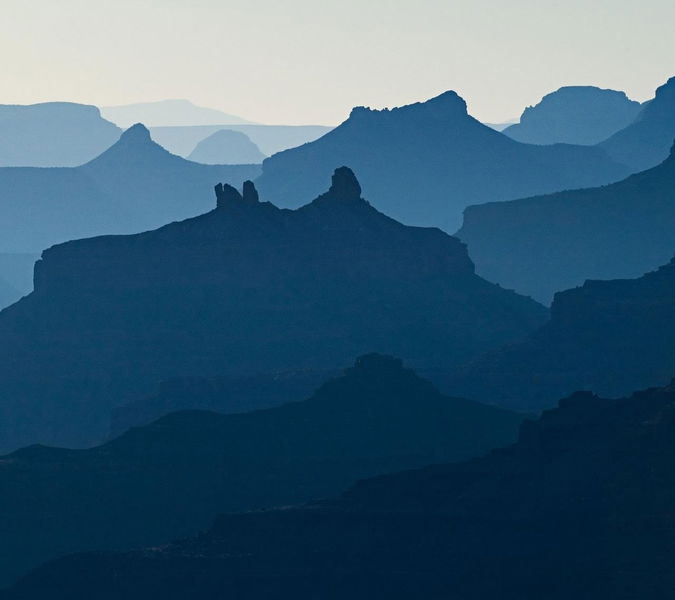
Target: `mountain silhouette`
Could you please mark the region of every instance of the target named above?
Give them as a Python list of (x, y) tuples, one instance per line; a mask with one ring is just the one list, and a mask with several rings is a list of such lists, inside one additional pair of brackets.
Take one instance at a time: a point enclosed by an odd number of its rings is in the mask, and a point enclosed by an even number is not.
[(104, 234), (137, 232), (157, 227), (171, 221), (196, 215), (209, 208), (209, 202), (202, 202), (203, 192), (221, 179), (237, 185), (259, 172), (259, 166), (210, 166), (196, 164), (169, 153), (151, 140), (147, 129), (139, 124), (125, 131), (118, 141), (99, 156), (81, 167), (44, 169), (32, 168), (0, 168), (0, 252), (38, 252), (47, 247), (73, 239)]
[(0, 539), (0, 581), (5, 585), (25, 570), (51, 558), (74, 551), (108, 549), (163, 543), (206, 527), (219, 512), (259, 508), (311, 500), (341, 491), (359, 478), (427, 464), (473, 457), (514, 441), (523, 416), (466, 400), (447, 397), (391, 356), (363, 355), (343, 374), (323, 384), (309, 399), (266, 410), (230, 416), (196, 411), (174, 413), (145, 427), (137, 428), (104, 445), (81, 451), (32, 446), (0, 458), (0, 521), (3, 533)]
[(181, 126), (243, 124), (251, 122), (240, 117), (228, 114), (219, 110), (197, 106), (188, 100), (182, 99), (168, 99), (155, 102), (149, 102), (115, 106), (102, 107), (101, 112), (105, 118), (124, 128), (140, 122), (144, 123), (148, 126)]
[(667, 264), (639, 278), (605, 281), (589, 280), (581, 287), (557, 293), (552, 304), (550, 321), (523, 341), (490, 353), (475, 361), (448, 384), (456, 393), (477, 399), (484, 398), (495, 404), (528, 410), (535, 410), (550, 406), (560, 397), (580, 389), (589, 390), (602, 395), (617, 397), (635, 389), (664, 384), (670, 380), (675, 372), (675, 258)]
[(464, 214), (464, 224), (456, 235), (468, 244), (470, 256), (475, 263), (478, 274), (489, 280), (532, 297), (546, 304), (550, 303), (555, 292), (581, 285), (587, 279), (612, 279), (637, 277), (667, 262), (675, 252), (675, 207), (673, 191), (675, 187), (675, 151), (661, 165), (611, 185), (505, 202), (468, 207)]
[(256, 145), (263, 154), (269, 155), (313, 141), (330, 131), (333, 127), (317, 125), (299, 125), (295, 126), (246, 124), (242, 125), (233, 124), (225, 126), (221, 125), (150, 127), (151, 137), (160, 145), (173, 153), (186, 157), (190, 154), (198, 143), (220, 130), (226, 129), (243, 133)]
[(480, 123), (468, 115), (465, 101), (452, 91), (427, 101), (389, 110), (372, 110), (361, 107), (355, 108), (345, 122), (316, 141), (275, 155), (263, 161), (263, 175), (256, 182), (262, 194), (271, 201), (286, 207), (296, 207), (316, 196), (335, 165), (348, 164), (358, 172), (366, 195), (376, 208), (407, 224), (439, 227), (451, 233), (459, 229), (462, 211), (467, 205), (518, 198), (535, 194), (603, 184), (623, 178), (628, 173), (626, 169), (610, 160), (600, 148), (559, 145), (546, 147), (521, 144)]
[(0, 167), (14, 166), (21, 167), (74, 167), (89, 161), (117, 141), (122, 131), (117, 126), (101, 117), (99, 109), (93, 106), (64, 102), (50, 102), (31, 105), (0, 105)]
[(21, 297), (21, 293), (16, 289), (11, 286), (6, 280), (0, 278), (0, 309), (1, 309), (15, 302)]
[(629, 125), (636, 117), (640, 109), (640, 103), (630, 100), (624, 92), (589, 86), (566, 86), (544, 96), (538, 104), (526, 108), (522, 114), (519, 122), (503, 129), (503, 133), (515, 140), (531, 144), (550, 144), (561, 143), (585, 145), (592, 145), (602, 142), (613, 134)]
[(115, 437), (134, 427), (145, 425), (172, 412), (190, 410), (206, 410), (226, 414), (246, 412), (281, 405), (308, 396), (322, 383), (336, 374), (336, 370), (319, 370), (315, 369), (264, 373), (234, 378), (218, 377), (210, 378), (190, 377), (174, 378), (161, 382), (156, 392), (146, 397), (139, 398), (125, 405), (112, 409), (110, 435)]
[(656, 90), (655, 98), (645, 103), (633, 123), (613, 135), (599, 145), (613, 158), (617, 161), (627, 165), (635, 172), (644, 170), (660, 164), (669, 154), (675, 135), (675, 77), (672, 77), (663, 85)]
[(404, 226), (380, 213), (360, 196), (360, 187), (353, 173), (345, 167), (335, 170), (330, 190), (300, 209), (291, 212), (260, 201), (250, 181), (241, 194), (229, 184), (216, 186), (217, 208), (200, 216), (137, 235), (100, 237), (65, 243), (46, 250), (36, 265), (34, 292), (0, 314), (0, 447), (8, 450), (34, 442), (81, 447), (100, 441), (107, 431), (110, 409), (151, 393), (159, 381), (183, 376), (236, 377), (281, 370), (338, 368), (352, 357), (372, 350), (400, 356), (416, 368), (443, 369), (525, 335), (545, 322), (547, 310), (539, 304), (478, 278), (463, 244), (439, 230)]
[(546, 412), (538, 421), (524, 422), (517, 443), (474, 460), (407, 471), (361, 481), (341, 496), (304, 506), (221, 516), (209, 530), (195, 537), (143, 550), (79, 554), (57, 560), (35, 570), (2, 597), (6, 600), (30, 600), (47, 597), (57, 600), (99, 600), (197, 597), (207, 600), (229, 597), (247, 600), (410, 598), (471, 600), (541, 598), (556, 600), (606, 598), (617, 600), (668, 598), (675, 583), (671, 549), (675, 540), (672, 517), (675, 488), (672, 463), (675, 458), (675, 387), (647, 390), (619, 400), (609, 400), (581, 392), (563, 400), (558, 409)]
[(257, 146), (242, 132), (226, 129), (222, 129), (212, 134), (197, 144), (193, 151), (187, 156), (188, 160), (204, 164), (250, 164), (261, 163), (265, 157)]

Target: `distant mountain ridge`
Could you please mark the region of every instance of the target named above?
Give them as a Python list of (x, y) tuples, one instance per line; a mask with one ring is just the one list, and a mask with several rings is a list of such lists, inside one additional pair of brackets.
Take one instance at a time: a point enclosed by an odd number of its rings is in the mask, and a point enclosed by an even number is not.
[(94, 106), (65, 102), (49, 102), (32, 105), (0, 105), (0, 167), (73, 167), (83, 164), (102, 152), (120, 138), (121, 130), (117, 126), (101, 117), (99, 109)]
[(522, 114), (519, 122), (502, 130), (504, 134), (517, 141), (533, 144), (548, 144), (563, 143), (585, 145), (593, 145), (602, 142), (613, 134), (629, 125), (636, 117), (640, 109), (640, 103), (629, 99), (624, 92), (590, 86), (566, 86), (544, 96), (538, 104), (526, 108)]
[(188, 160), (204, 164), (254, 164), (261, 163), (266, 157), (244, 132), (226, 129), (221, 129), (199, 142), (191, 153), (187, 156)]
[(209, 166), (193, 163), (171, 154), (152, 141), (146, 128), (139, 124), (125, 131), (118, 141), (96, 158), (79, 167), (46, 169), (32, 168), (0, 168), (0, 252), (38, 252), (52, 245), (73, 239), (105, 234), (138, 232), (201, 213), (210, 207), (210, 203), (201, 201), (204, 190), (211, 189), (215, 182), (224, 180), (239, 185), (245, 180), (256, 176), (260, 169), (258, 165), (226, 166)]
[(186, 99), (168, 99), (159, 101), (113, 106), (101, 107), (101, 113), (108, 119), (121, 127), (126, 128), (136, 123), (143, 122), (147, 127), (158, 126), (226, 125), (252, 123), (242, 118), (216, 109), (198, 106)]
[(610, 185), (499, 203), (492, 203), (468, 207), (464, 213), (464, 224), (456, 235), (467, 244), (478, 273), (487, 279), (549, 305), (555, 292), (581, 285), (587, 279), (611, 279), (637, 277), (667, 262), (675, 253), (675, 150), (661, 165)]
[(669, 596), (675, 584), (671, 558), (675, 534), (672, 520), (675, 486), (672, 464), (675, 459), (675, 386), (647, 390), (619, 400), (609, 400), (581, 392), (562, 400), (558, 409), (546, 412), (538, 421), (524, 422), (517, 443), (470, 461), (411, 470), (361, 481), (344, 495), (308, 505), (222, 516), (206, 533), (162, 546), (130, 551), (71, 555), (38, 568), (4, 595), (1, 600), (144, 600), (150, 596), (173, 600), (190, 597), (212, 600), (233, 596), (241, 600), (327, 599), (332, 600), (408, 599), (521, 600), (525, 598), (568, 599), (658, 600)]
[(614, 162), (599, 148), (564, 145), (540, 146), (521, 144), (480, 123), (467, 114), (466, 102), (454, 92), (447, 92), (427, 101), (389, 110), (372, 110), (362, 107), (354, 108), (346, 121), (316, 141), (274, 155), (263, 162), (263, 172), (256, 183), (265, 197), (282, 206), (294, 208), (315, 197), (336, 164), (350, 164), (359, 174), (366, 194), (376, 208), (407, 224), (439, 227), (451, 233), (460, 227), (461, 212), (467, 205), (504, 200), (567, 189), (598, 185), (621, 179), (629, 173), (626, 168)]
[[(281, 370), (335, 368), (352, 356), (375, 351), (401, 356), (416, 368), (445, 368), (525, 335), (543, 323), (548, 313), (543, 306), (478, 278), (463, 244), (439, 230), (407, 227), (380, 213), (362, 198), (359, 183), (348, 168), (336, 169), (330, 190), (302, 208), (292, 212), (261, 201), (252, 183), (245, 183), (242, 194), (230, 185), (216, 186), (217, 208), (206, 214), (140, 234), (92, 238), (65, 243), (46, 250), (35, 267), (35, 292), (0, 314), (0, 384), (5, 392), (0, 400), (0, 447), (7, 450), (35, 442), (74, 446), (92, 445), (107, 435), (109, 410), (153, 391), (158, 382), (174, 377), (201, 376), (234, 377)], [(105, 160), (129, 155), (120, 147)]]
[(523, 416), (466, 400), (443, 396), (431, 385), (392, 357), (369, 355), (358, 358), (353, 366), (319, 386), (311, 396), (276, 408), (230, 416), (198, 411), (178, 412), (143, 427), (137, 428), (104, 445), (80, 451), (32, 446), (0, 458), (0, 530), (0, 583), (6, 585), (27, 569), (64, 553), (166, 543), (176, 537), (196, 533), (222, 511), (246, 510), (311, 500), (336, 493), (360, 478), (436, 462), (469, 458), (514, 441)]

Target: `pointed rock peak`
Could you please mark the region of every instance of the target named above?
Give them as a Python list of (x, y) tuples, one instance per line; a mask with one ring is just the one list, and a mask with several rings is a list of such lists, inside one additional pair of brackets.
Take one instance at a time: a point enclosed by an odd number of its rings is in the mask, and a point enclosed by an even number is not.
[(135, 143), (142, 142), (151, 142), (151, 138), (149, 130), (141, 123), (137, 123), (125, 130), (120, 138), (120, 142), (131, 142)]
[(219, 183), (214, 187), (217, 200), (217, 208), (224, 208), (229, 206), (245, 204), (255, 204), (259, 202), (259, 198), (258, 193), (252, 181), (244, 181), (242, 193), (232, 186), (228, 184)]
[(259, 202), (259, 195), (257, 191), (253, 182), (248, 180), (243, 183), (242, 197), (245, 202), (254, 203)]
[(330, 196), (340, 200), (359, 200), (361, 197), (361, 187), (356, 177), (350, 168), (344, 166), (336, 169), (333, 174), (331, 187), (328, 192)]
[(215, 186), (215, 190), (217, 201), (217, 208), (220, 209), (225, 208), (234, 204), (239, 204), (243, 202), (242, 196), (237, 189), (230, 185), (220, 183)]

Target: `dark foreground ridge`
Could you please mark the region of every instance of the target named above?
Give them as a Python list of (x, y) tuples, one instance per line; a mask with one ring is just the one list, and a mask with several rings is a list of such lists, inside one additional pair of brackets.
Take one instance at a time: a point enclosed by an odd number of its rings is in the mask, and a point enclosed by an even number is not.
[(656, 600), (669, 597), (675, 583), (671, 551), (675, 538), (671, 509), (675, 500), (675, 387), (644, 391), (620, 400), (604, 400), (586, 392), (573, 395), (535, 422), (524, 422), (518, 443), (469, 462), (424, 468), (363, 481), (341, 497), (307, 506), (221, 517), (211, 529), (199, 536), (163, 546), (122, 553), (82, 554), (55, 561), (36, 570), (3, 596), (2, 600), (30, 600), (48, 597), (55, 600), (144, 600), (150, 597), (255, 600), (315, 599), (364, 600), (374, 597), (477, 600), (568, 599)]
[(440, 462), (466, 459), (514, 441), (523, 416), (474, 402), (443, 396), (429, 383), (391, 357), (372, 354), (360, 357), (352, 367), (320, 386), (309, 399), (266, 410), (228, 416), (202, 411), (176, 412), (144, 427), (136, 428), (109, 443), (85, 451), (32, 446), (0, 458), (0, 583), (1, 587), (46, 560), (79, 550), (107, 550), (165, 543), (179, 536), (191, 535), (205, 527), (222, 511), (248, 510), (308, 501), (340, 492), (359, 478)]
[(416, 368), (445, 369), (526, 334), (542, 324), (548, 313), (541, 305), (478, 278), (463, 244), (437, 229), (407, 227), (381, 214), (359, 195), (359, 185), (350, 169), (336, 169), (330, 190), (311, 203), (292, 212), (258, 200), (253, 184), (245, 184), (243, 194), (229, 185), (217, 186), (218, 208), (200, 216), (137, 235), (100, 237), (66, 243), (46, 250), (35, 268), (35, 291), (0, 314), (0, 449), (7, 451), (35, 442), (76, 448), (99, 443), (107, 435), (110, 410), (153, 392), (160, 381), (177, 377), (231, 377), (298, 369), (333, 369), (366, 352), (377, 351), (402, 357)]

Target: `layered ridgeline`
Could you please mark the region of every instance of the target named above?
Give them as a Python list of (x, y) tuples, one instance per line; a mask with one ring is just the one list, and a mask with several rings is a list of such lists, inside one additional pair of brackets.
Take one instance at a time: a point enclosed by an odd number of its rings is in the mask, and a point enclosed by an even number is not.
[(441, 395), (434, 386), (403, 367), (399, 359), (370, 354), (358, 359), (352, 368), (321, 386), (309, 399), (268, 410), (227, 416), (209, 412), (179, 412), (128, 433), (102, 446), (80, 451), (41, 447), (28, 447), (0, 459), (0, 557), (0, 587), (6, 586), (26, 570), (52, 558), (83, 550), (115, 549), (167, 542), (179, 536), (191, 535), (210, 524), (219, 512), (259, 508), (311, 500), (337, 493), (360, 478), (428, 464), (469, 458), (515, 441), (522, 416), (507, 411)]
[(318, 195), (335, 164), (348, 164), (358, 173), (366, 195), (376, 208), (407, 224), (437, 226), (452, 233), (461, 225), (461, 212), (467, 205), (518, 198), (535, 194), (602, 184), (620, 179), (628, 174), (626, 169), (614, 162), (601, 149), (566, 145), (538, 146), (521, 144), (482, 124), (467, 114), (466, 102), (453, 92), (447, 92), (428, 101), (390, 110), (371, 110), (363, 107), (355, 108), (348, 119), (335, 129), (314, 142), (275, 155), (264, 161), (262, 175), (256, 183), (266, 198), (287, 208), (298, 206)]
[(603, 149), (615, 160), (630, 167), (632, 171), (640, 171), (657, 165), (667, 157), (675, 136), (675, 76), (656, 90), (655, 98), (645, 103), (634, 122), (599, 145)]
[(562, 143), (586, 145), (592, 145), (602, 142), (613, 134), (629, 125), (636, 117), (640, 109), (640, 103), (629, 99), (624, 92), (590, 86), (566, 86), (546, 95), (537, 105), (526, 107), (518, 122), (502, 130), (504, 134), (517, 141), (533, 144), (549, 144)]
[(617, 397), (635, 389), (664, 384), (675, 375), (675, 258), (670, 263), (637, 279), (602, 281), (588, 281), (581, 287), (556, 294), (551, 309), (550, 321), (522, 342), (508, 346), (479, 359), (448, 384), (457, 393), (476, 399), (485, 399), (496, 404), (521, 409), (534, 410), (554, 405), (557, 398), (580, 389)]
[(239, 185), (245, 180), (257, 175), (260, 167), (256, 165), (230, 166), (210, 166), (193, 163), (171, 154), (153, 142), (145, 126), (137, 125), (126, 131), (115, 144), (95, 159), (80, 167), (43, 169), (39, 168), (0, 168), (0, 252), (38, 252), (54, 244), (78, 238), (111, 233), (131, 233), (157, 227), (170, 221), (194, 216), (209, 208), (209, 202), (201, 200), (204, 191), (220, 180)]
[(439, 230), (408, 227), (384, 216), (362, 198), (359, 185), (349, 168), (336, 170), (330, 191), (295, 212), (260, 201), (252, 183), (245, 184), (243, 196), (231, 186), (217, 186), (218, 207), (207, 214), (137, 235), (102, 237), (71, 242), (48, 249), (35, 267), (35, 292), (0, 314), (0, 447), (10, 449), (33, 442), (80, 446), (96, 442), (107, 432), (109, 410), (153, 391), (159, 381), (182, 376), (236, 376), (283, 370), (336, 368), (358, 355), (374, 350), (400, 356), (416, 367), (443, 369), (526, 334), (546, 320), (546, 308), (478, 277), (462, 243)]
[(211, 600), (233, 597), (242, 600), (331, 599), (410, 598), (471, 600), (541, 598), (556, 600), (608, 598), (621, 600), (669, 598), (675, 585), (671, 553), (675, 540), (671, 506), (675, 503), (675, 389), (671, 387), (640, 392), (629, 398), (613, 401), (579, 393), (561, 402), (560, 408), (544, 414), (538, 421), (523, 424), (518, 443), (471, 461), (404, 472), (362, 481), (341, 497), (307, 506), (221, 517), (211, 529), (197, 537), (162, 546), (122, 553), (81, 554), (58, 560), (39, 568), (2, 596), (2, 600), (128, 600), (197, 598)]
[(265, 156), (246, 134), (242, 132), (222, 128), (199, 142), (191, 153), (187, 156), (188, 160), (204, 164), (254, 164), (262, 162)]
[(492, 203), (469, 207), (465, 210), (463, 226), (456, 235), (468, 244), (469, 252), (479, 274), (487, 279), (549, 304), (555, 292), (583, 284), (586, 279), (608, 279), (636, 277), (665, 263), (675, 254), (675, 146), (668, 159), (659, 166), (608, 186), (560, 193), (500, 203)]
[[(102, 118), (98, 107), (64, 102), (51, 102), (32, 105), (0, 105), (0, 167), (13, 166), (38, 167), (71, 167), (80, 165), (94, 158), (119, 139), (121, 131), (116, 125)], [(2, 189), (3, 196), (8, 190)]]

